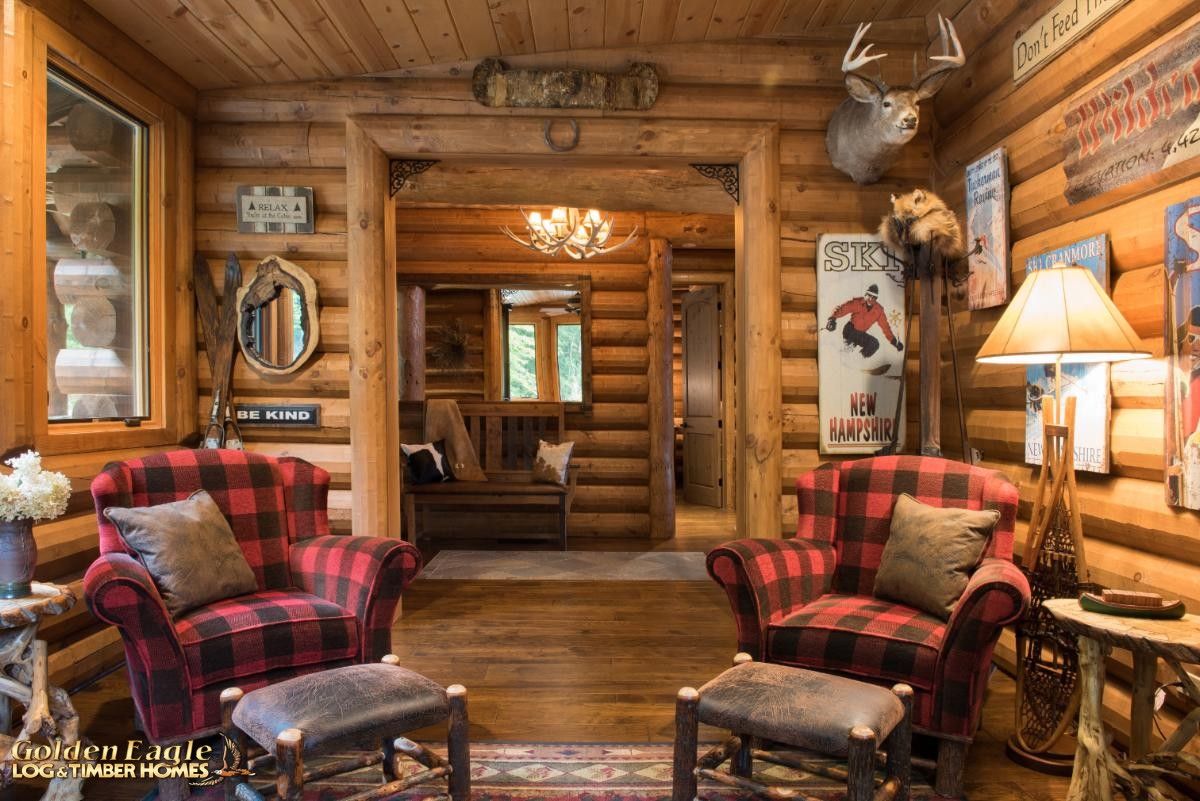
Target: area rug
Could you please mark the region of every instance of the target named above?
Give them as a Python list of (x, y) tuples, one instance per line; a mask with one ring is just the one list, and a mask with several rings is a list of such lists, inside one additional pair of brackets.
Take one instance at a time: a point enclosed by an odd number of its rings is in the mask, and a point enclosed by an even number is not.
[(521, 551), (442, 550), (422, 570), (421, 579), (482, 581), (493, 580), (564, 581), (709, 581), (705, 566), (705, 554), (701, 552), (599, 552)]
[[(672, 744), (545, 744), (477, 743), (472, 745), (472, 801), (667, 801), (671, 796)], [(825, 801), (845, 801), (845, 788), (826, 778), (760, 762), (755, 773), (758, 778), (794, 789), (798, 796)], [(380, 768), (375, 766), (306, 786), (303, 801), (337, 801), (381, 783)], [(751, 798), (714, 783), (701, 781), (698, 796), (709, 801), (731, 801)], [(444, 782), (441, 787), (415, 788), (393, 797), (398, 801), (423, 801), (445, 793)], [(919, 801), (932, 797), (932, 789), (915, 772), (912, 798)], [(804, 755), (813, 762), (834, 765), (837, 761)], [(207, 801), (224, 797), (210, 791), (202, 796)], [(430, 743), (430, 747), (443, 753), (444, 745)]]

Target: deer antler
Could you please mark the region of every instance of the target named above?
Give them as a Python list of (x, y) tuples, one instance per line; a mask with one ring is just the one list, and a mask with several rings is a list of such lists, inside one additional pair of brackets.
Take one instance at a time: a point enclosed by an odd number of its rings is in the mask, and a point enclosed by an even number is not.
[(929, 68), (915, 82), (915, 87), (919, 87), (932, 77), (963, 67), (966, 62), (966, 57), (952, 22), (946, 19), (940, 13), (938, 17), (942, 50), (942, 55), (929, 57), (929, 61), (940, 62)]
[(859, 25), (847, 51), (843, 58), (842, 67), (842, 72), (853, 72), (871, 62), (885, 58), (889, 54), (868, 55), (874, 44), (868, 43), (855, 57), (854, 52), (871, 26), (870, 22)]

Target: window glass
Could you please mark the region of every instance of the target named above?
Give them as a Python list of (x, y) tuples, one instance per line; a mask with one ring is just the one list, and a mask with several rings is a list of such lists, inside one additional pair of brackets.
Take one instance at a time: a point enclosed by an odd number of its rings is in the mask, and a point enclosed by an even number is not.
[(534, 324), (513, 324), (508, 326), (508, 360), (509, 398), (514, 399), (536, 399), (538, 395), (538, 387), (536, 363), (537, 357), (535, 328)]
[(559, 397), (562, 402), (582, 402), (582, 363), (581, 326), (577, 324), (562, 324), (556, 326), (557, 362), (559, 381)]
[(148, 417), (150, 404), (147, 374), (146, 252), (147, 126), (94, 95), (64, 75), (50, 69), (47, 80), (46, 165), (47, 350), (48, 414), (50, 421)]

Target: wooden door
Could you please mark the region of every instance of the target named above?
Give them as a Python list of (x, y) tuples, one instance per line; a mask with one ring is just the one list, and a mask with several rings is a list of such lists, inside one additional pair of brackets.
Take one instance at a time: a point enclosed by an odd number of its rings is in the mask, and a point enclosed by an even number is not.
[(686, 293), (682, 301), (683, 385), (683, 453), (684, 499), (689, 502), (720, 508), (723, 504), (723, 445), (721, 379), (721, 334), (720, 293), (718, 287), (706, 287)]

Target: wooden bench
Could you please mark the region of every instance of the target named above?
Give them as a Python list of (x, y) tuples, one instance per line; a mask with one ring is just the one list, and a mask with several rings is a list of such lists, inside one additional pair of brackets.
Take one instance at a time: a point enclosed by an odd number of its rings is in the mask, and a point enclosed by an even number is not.
[(460, 402), (458, 404), (480, 464), (487, 476), (487, 481), (451, 481), (405, 488), (403, 498), (405, 537), (415, 544), (422, 531), (420, 514), (434, 507), (444, 508), (451, 514), (459, 510), (470, 511), (474, 520), (487, 518), (476, 513), (486, 512), (489, 507), (538, 509), (557, 513), (557, 535), (561, 549), (567, 549), (567, 523), (577, 483), (577, 469), (571, 467), (567, 486), (533, 482), (531, 476), (540, 440), (558, 443), (564, 431), (563, 404), (551, 402)]

